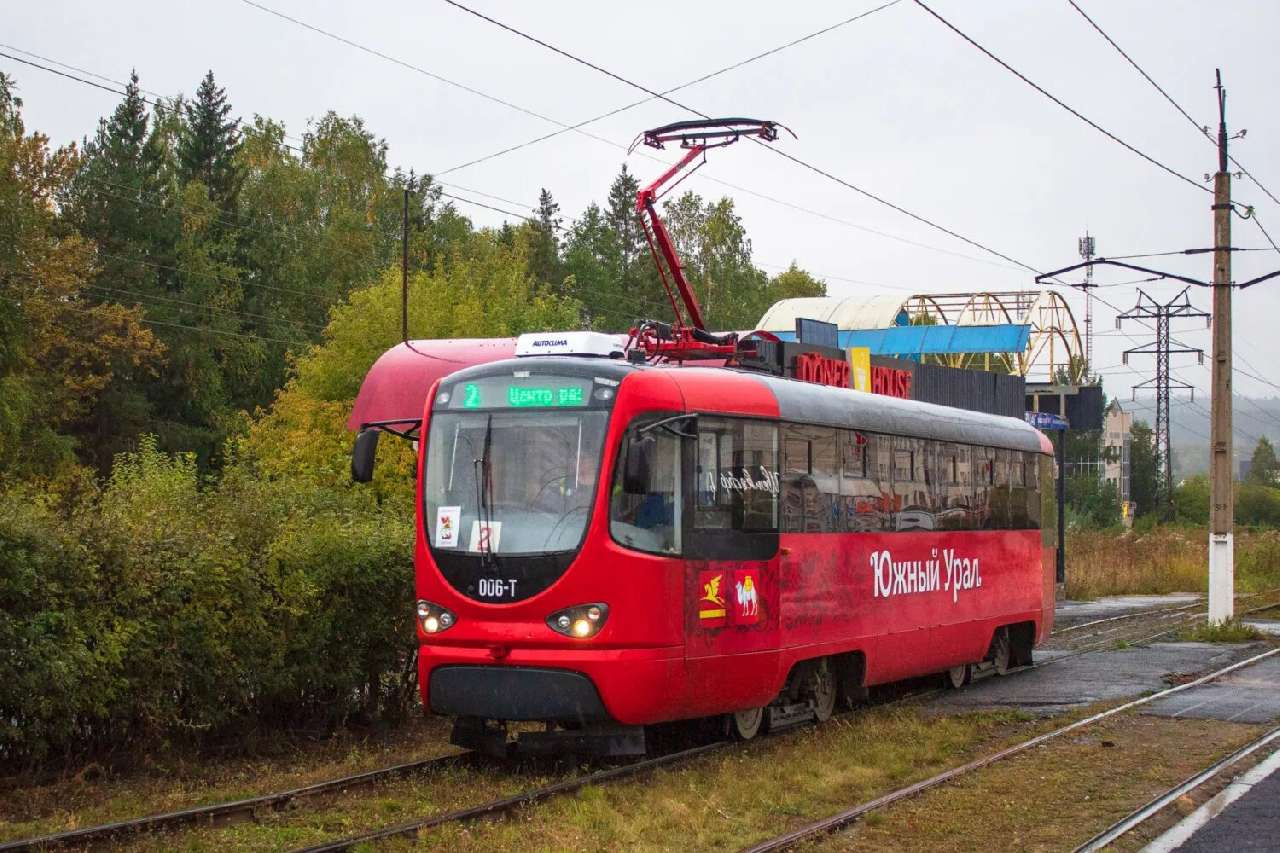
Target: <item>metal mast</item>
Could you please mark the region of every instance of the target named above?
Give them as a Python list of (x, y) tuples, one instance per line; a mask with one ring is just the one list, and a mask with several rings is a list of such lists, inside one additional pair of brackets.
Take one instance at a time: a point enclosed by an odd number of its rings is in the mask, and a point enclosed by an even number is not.
[(1172, 354), (1196, 354), (1203, 365), (1204, 350), (1182, 346), (1173, 347), (1170, 332), (1170, 321), (1174, 318), (1203, 318), (1208, 322), (1210, 315), (1191, 304), (1188, 286), (1169, 302), (1158, 303), (1140, 289), (1136, 307), (1117, 316), (1116, 325), (1119, 330), (1124, 320), (1153, 320), (1156, 337), (1155, 341), (1124, 351), (1123, 363), (1127, 365), (1131, 354), (1154, 355), (1156, 362), (1156, 376), (1133, 386), (1133, 399), (1140, 390), (1154, 387), (1156, 395), (1156, 411), (1155, 444), (1158, 490), (1157, 503), (1167, 509), (1170, 504), (1173, 489), (1170, 432), (1170, 399), (1173, 390), (1188, 390), (1194, 400), (1194, 387), (1184, 382), (1170, 380), (1170, 358)]

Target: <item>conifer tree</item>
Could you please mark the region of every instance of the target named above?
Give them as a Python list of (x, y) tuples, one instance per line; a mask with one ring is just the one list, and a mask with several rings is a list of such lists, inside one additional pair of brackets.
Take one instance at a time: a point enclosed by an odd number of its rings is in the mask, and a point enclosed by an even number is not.
[(542, 188), (540, 194), (536, 220), (533, 224), (534, 233), (531, 246), (530, 269), (536, 280), (551, 287), (552, 292), (564, 296), (564, 269), (560, 254), (561, 246), (559, 235), (562, 219), (558, 216), (560, 209), (549, 190)]
[(635, 209), (636, 198), (639, 188), (639, 182), (623, 164), (609, 191), (606, 204), (606, 221), (614, 233), (622, 266), (621, 272), (625, 278), (644, 253), (644, 237), (641, 224)]
[(224, 89), (216, 85), (213, 72), (209, 71), (200, 83), (194, 99), (184, 105), (185, 123), (177, 144), (181, 179), (185, 183), (196, 179), (205, 185), (212, 200), (223, 210), (232, 210), (239, 189), (240, 177), (236, 157), (241, 142), (238, 118), (229, 118), (232, 110)]

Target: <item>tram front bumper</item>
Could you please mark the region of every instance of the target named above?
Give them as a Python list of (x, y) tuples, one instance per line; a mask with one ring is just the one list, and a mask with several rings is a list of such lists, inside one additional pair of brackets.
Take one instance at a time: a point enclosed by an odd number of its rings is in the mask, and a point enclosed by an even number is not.
[(489, 647), (422, 645), (419, 656), (419, 676), (424, 705), (434, 713), (496, 720), (547, 721), (584, 724), (613, 722), (629, 725), (641, 725), (681, 718), (684, 693), (683, 647), (648, 649), (510, 649), (497, 661)]

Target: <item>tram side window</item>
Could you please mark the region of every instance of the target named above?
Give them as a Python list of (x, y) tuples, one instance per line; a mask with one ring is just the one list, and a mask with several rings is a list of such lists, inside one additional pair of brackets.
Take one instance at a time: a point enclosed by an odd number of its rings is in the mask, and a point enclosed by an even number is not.
[(1040, 454), (1034, 453), (1024, 453), (1023, 458), (1025, 474), (1027, 518), (1029, 528), (1036, 529), (1041, 528), (1041, 503), (1039, 470), (1040, 466)]
[(935, 514), (937, 529), (964, 530), (972, 526), (972, 488), (969, 475), (970, 457), (970, 447), (952, 442), (939, 442), (938, 454), (939, 481), (935, 490), (936, 509)]
[(989, 451), (994, 457), (993, 469), (991, 507), (992, 511), (992, 529), (1010, 529), (1012, 517), (1011, 509), (1012, 503), (1010, 473), (1011, 451), (1004, 449), (995, 449)]
[(1009, 479), (1008, 526), (1013, 529), (1027, 529), (1030, 525), (1027, 507), (1027, 493), (1025, 477), (1025, 453), (1014, 451), (1003, 451), (1009, 455)]
[(700, 417), (695, 478), (695, 498), (694, 527), (707, 530), (732, 530), (752, 532), (772, 532), (777, 530), (778, 499), (781, 477), (778, 471), (777, 428), (772, 424), (745, 420), (704, 417)]
[(881, 450), (889, 447), (889, 439), (873, 434), (847, 430), (841, 432), (842, 473), (840, 487), (840, 501), (843, 507), (844, 530), (851, 532), (865, 532), (891, 529), (891, 515), (888, 502), (891, 498), (891, 488), (887, 477), (888, 463), (879, 460)]
[(925, 440), (896, 436), (892, 438), (893, 444), (893, 488), (896, 506), (894, 527), (898, 530), (931, 529), (933, 524), (928, 488), (925, 476)]
[(973, 465), (973, 529), (992, 529), (997, 527), (993, 513), (994, 469), (994, 450), (986, 447), (972, 447)]
[(782, 532), (830, 532), (837, 529), (836, 523), (839, 495), (836, 437), (835, 429), (795, 424), (786, 424), (781, 427), (783, 458), (783, 471), (780, 502)]

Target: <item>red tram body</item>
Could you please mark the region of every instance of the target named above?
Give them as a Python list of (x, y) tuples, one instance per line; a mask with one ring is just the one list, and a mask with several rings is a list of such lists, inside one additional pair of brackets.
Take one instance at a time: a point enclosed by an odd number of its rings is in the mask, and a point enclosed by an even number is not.
[[(425, 709), (459, 717), (454, 739), (471, 747), (506, 743), (506, 721), (539, 721), (577, 733), (624, 731), (659, 722), (723, 715), (747, 738), (765, 721), (830, 714), (832, 683), (848, 697), (869, 686), (996, 660), (999, 665), (1025, 663), (1052, 626), (1055, 585), (1051, 535), (1052, 447), (1044, 436), (1021, 421), (722, 367), (647, 366), (616, 358), (533, 356), (479, 364), (436, 379), (425, 399), (418, 462), (416, 576), (419, 679)], [(623, 752), (642, 749), (642, 736), (625, 741)]]

